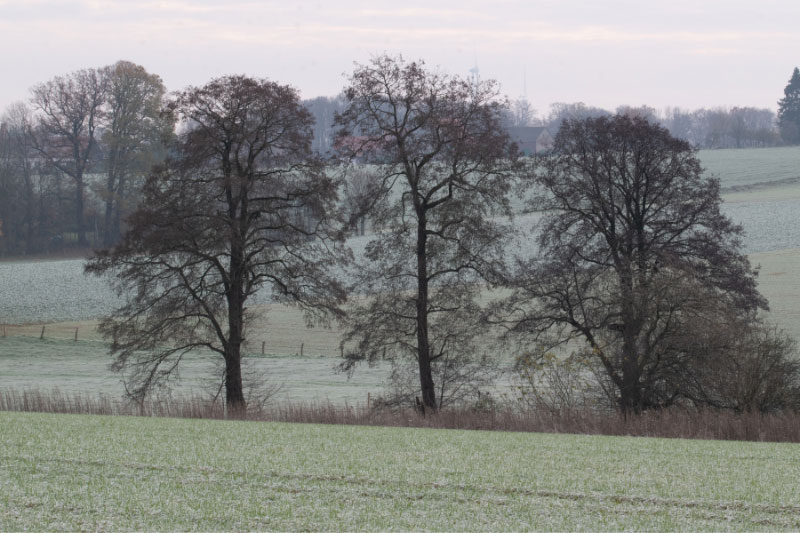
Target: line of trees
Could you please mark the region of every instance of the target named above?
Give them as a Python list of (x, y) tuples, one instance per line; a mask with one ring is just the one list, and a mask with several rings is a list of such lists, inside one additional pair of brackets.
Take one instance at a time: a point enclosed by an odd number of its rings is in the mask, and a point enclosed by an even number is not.
[[(71, 245), (109, 245), (118, 242), (125, 228), (125, 218), (141, 200), (140, 190), (149, 167), (163, 160), (175, 126), (173, 117), (164, 112), (166, 90), (160, 78), (136, 64), (123, 61), (99, 69), (84, 69), (53, 78), (32, 88), (29, 102), (10, 105), (0, 118), (0, 217), (6, 228), (0, 243), (0, 255), (18, 255), (54, 252)], [(685, 110), (671, 107), (659, 112), (649, 107), (619, 107), (615, 113), (642, 117), (666, 127), (673, 136), (685, 140), (697, 148), (731, 148), (771, 146), (800, 143), (800, 71), (795, 70), (780, 102), (777, 117), (772, 110), (744, 107)], [(614, 115), (609, 111), (579, 103), (554, 103), (545, 117), (539, 117), (525, 98), (509, 102), (499, 117), (504, 126), (544, 126), (555, 136), (564, 121)], [(336, 115), (342, 113), (348, 103), (344, 93), (334, 97), (317, 97), (302, 102), (312, 115), (312, 149), (318, 154), (330, 156), (335, 152)]]
[(161, 110), (166, 90), (159, 77), (130, 62), (121, 61), (108, 67), (79, 70), (37, 85), (31, 89), (30, 106), (19, 102), (8, 108), (0, 121), (0, 215), (6, 228), (4, 239), (0, 240), (0, 254), (24, 254), (53, 251), (63, 247), (65, 236), (74, 236), (75, 243), (81, 246), (116, 243), (122, 233), (124, 216), (132, 211), (138, 199), (141, 182), (152, 165), (164, 157), (166, 145), (175, 125)]
[(641, 117), (665, 127), (672, 136), (687, 141), (696, 148), (714, 149), (725, 148), (763, 147), (800, 144), (800, 70), (796, 67), (784, 91), (784, 97), (779, 101), (777, 115), (772, 109), (743, 106), (705, 108), (691, 110), (674, 107), (668, 107), (661, 111), (648, 106), (620, 106), (614, 112), (601, 108), (586, 105), (582, 102), (572, 103), (552, 103), (546, 116), (538, 116), (525, 97), (517, 99), (504, 112), (504, 122), (509, 126), (535, 126), (546, 127), (554, 137), (565, 120), (576, 120), (589, 118), (608, 117), (621, 114)]
[(784, 144), (796, 144), (795, 138), (787, 135), (785, 128), (779, 128), (777, 115), (771, 109), (748, 107), (722, 107), (691, 110), (669, 107), (661, 111), (648, 106), (633, 107), (620, 105), (614, 112), (580, 103), (554, 103), (545, 117), (537, 117), (524, 100), (516, 100), (504, 117), (508, 126), (540, 126), (548, 129), (554, 137), (565, 121), (590, 118), (609, 117), (618, 114), (641, 117), (665, 127), (673, 136), (688, 141), (693, 147), (709, 149), (761, 147), (778, 146)]
[[(37, 115), (17, 109), (15, 147), (33, 157), (10, 155), (38, 201), (38, 187), (62, 182), (72, 208), (82, 207), (88, 169), (99, 160), (105, 180), (97, 182), (106, 197), (104, 228), (118, 228), (123, 237), (116, 243), (113, 233), (87, 265), (87, 272), (108, 277), (125, 303), (100, 325), (131, 397), (140, 401), (175, 378), (182, 362), (199, 348), (220, 354), (219, 385), (232, 412), (247, 408), (242, 365), (253, 294), (268, 291), (273, 300), (301, 307), (311, 324), (339, 320), (345, 325), (342, 369), (352, 371), (359, 362), (394, 361), (395, 400), (434, 412), (451, 403), (476, 402), (493, 378), (502, 340), (528, 361), (575, 340), (610, 405), (627, 413), (676, 405), (769, 410), (800, 407), (800, 374), (791, 340), (766, 326), (760, 314), (768, 305), (756, 288), (756, 273), (741, 250), (741, 229), (720, 212), (719, 182), (704, 176), (693, 146), (647, 118), (643, 109), (624, 109), (614, 116), (563, 117), (551, 155), (533, 160), (521, 158), (505, 129), (510, 103), (499, 95), (495, 82), (450, 76), (398, 57), (381, 56), (354, 68), (333, 119), (335, 158), (323, 161), (315, 144), (314, 118), (295, 90), (268, 80), (229, 75), (166, 97), (158, 79), (135, 65), (121, 63), (102, 71), (81, 71), (34, 88)], [(528, 197), (532, 187), (538, 191), (531, 206), (547, 214), (539, 230), (519, 235), (513, 223), (512, 196)], [(373, 230), (357, 263), (346, 247), (346, 235), (364, 232), (366, 223)], [(82, 212), (73, 212), (79, 240), (88, 241)], [(125, 195), (138, 188), (139, 202), (132, 206)], [(519, 245), (537, 250), (533, 256), (519, 253)], [(46, 180), (37, 165), (49, 170), (55, 179)]]
[[(555, 137), (563, 121), (602, 117), (609, 117), (615, 114), (623, 114), (639, 116), (665, 127), (673, 136), (687, 141), (696, 148), (707, 149), (765, 147), (800, 144), (800, 71), (796, 71), (787, 85), (784, 98), (779, 101), (777, 114), (771, 109), (748, 106), (720, 107), (692, 109), (670, 107), (660, 110), (647, 106), (621, 106), (612, 111), (580, 102), (572, 103), (559, 102), (551, 104), (548, 111), (540, 116), (526, 98), (515, 99), (503, 110), (501, 120), (506, 127), (521, 127), (525, 126), (544, 127)], [(343, 110), (345, 103), (344, 94), (334, 97), (318, 97), (306, 102), (316, 119), (314, 148), (321, 153), (328, 153), (333, 150), (334, 128), (334, 114)]]

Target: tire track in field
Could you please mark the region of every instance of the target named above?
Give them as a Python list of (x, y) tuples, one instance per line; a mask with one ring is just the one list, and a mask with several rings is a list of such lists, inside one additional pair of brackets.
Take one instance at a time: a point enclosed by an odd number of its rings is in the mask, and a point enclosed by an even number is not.
[[(696, 500), (628, 495), (612, 495), (600, 493), (577, 493), (552, 490), (429, 482), (419, 483), (410, 483), (388, 479), (375, 479), (354, 476), (268, 471), (244, 471), (200, 466), (196, 467), (79, 459), (45, 458), (19, 455), (15, 456), (0, 456), (3, 464), (8, 465), (12, 460), (31, 463), (31, 468), (40, 463), (52, 463), (56, 464), (160, 472), (175, 472), (213, 476), (218, 479), (188, 480), (176, 480), (185, 485), (212, 482), (218, 485), (236, 487), (261, 487), (277, 491), (297, 494), (319, 492), (319, 489), (332, 490), (336, 489), (293, 487), (265, 482), (258, 479), (275, 479), (324, 483), (328, 482), (362, 488), (358, 495), (383, 499), (404, 499), (416, 501), (432, 498), (463, 503), (475, 503), (505, 505), (509, 503), (504, 497), (531, 497), (589, 503), (662, 507), (715, 511), (759, 512), (793, 519), (793, 527), (800, 527), (800, 505), (777, 505), (749, 503), (738, 500), (728, 501)], [(406, 489), (406, 493), (376, 490), (382, 487), (396, 487)], [(453, 492), (484, 494), (485, 497), (456, 496)], [(239, 480), (223, 480), (218, 478), (225, 476), (242, 478)], [(423, 489), (422, 494), (407, 494), (415, 489)], [(768, 520), (759, 522), (769, 525)], [(362, 490), (367, 486), (371, 490)]]

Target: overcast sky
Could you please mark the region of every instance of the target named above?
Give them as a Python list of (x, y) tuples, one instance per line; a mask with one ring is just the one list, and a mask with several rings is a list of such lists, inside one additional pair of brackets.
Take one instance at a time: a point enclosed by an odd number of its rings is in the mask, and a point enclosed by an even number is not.
[(305, 98), (339, 93), (354, 62), (365, 62), (379, 53), (401, 54), (407, 59), (421, 59), (450, 73), (465, 75), (477, 64), (481, 78), (497, 78), (507, 96), (521, 97), (526, 86), (528, 100), (542, 113), (553, 102), (581, 102), (614, 110), (618, 105), (680, 106), (688, 108), (743, 105), (775, 108), (794, 67), (800, 65), (800, 1), (618, 0), (539, 0), (358, 2), (353, 0), (305, 1), (222, 1), (0, 0), (0, 110), (13, 101), (27, 99), (31, 85), (80, 68), (101, 66), (126, 58), (161, 76), (170, 91), (201, 84), (216, 76), (238, 72), (296, 86)]

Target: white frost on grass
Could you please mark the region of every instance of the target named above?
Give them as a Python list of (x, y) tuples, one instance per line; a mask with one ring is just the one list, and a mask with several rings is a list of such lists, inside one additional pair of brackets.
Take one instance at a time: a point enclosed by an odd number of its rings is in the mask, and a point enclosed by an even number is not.
[(100, 317), (111, 312), (119, 303), (114, 293), (105, 282), (93, 276), (83, 275), (84, 260), (72, 260), (25, 262), (0, 262), (0, 323), (57, 322), (75, 320), (85, 320)]
[[(121, 303), (104, 279), (83, 274), (83, 260), (28, 262), (0, 262), (0, 324), (29, 323), (49, 323), (98, 319), (111, 313)], [(800, 247), (800, 227), (795, 223), (796, 215), (800, 210), (800, 199), (779, 202), (745, 201), (723, 205), (724, 212), (745, 228), (744, 249), (746, 253), (766, 252)], [(513, 252), (528, 258), (535, 253), (534, 230), (542, 215), (536, 214), (517, 216), (516, 223), (523, 235), (512, 243)], [(348, 242), (357, 257), (362, 257), (370, 236), (352, 237)], [(269, 291), (264, 289), (252, 298), (249, 305), (262, 305), (271, 303)]]

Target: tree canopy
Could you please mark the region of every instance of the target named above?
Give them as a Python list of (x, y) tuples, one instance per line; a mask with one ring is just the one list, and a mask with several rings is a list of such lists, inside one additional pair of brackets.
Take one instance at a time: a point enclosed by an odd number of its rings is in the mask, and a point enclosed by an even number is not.
[(30, 130), (32, 145), (41, 157), (51, 165), (71, 178), (75, 186), (75, 227), (80, 245), (87, 245), (85, 217), (85, 178), (96, 150), (97, 139), (96, 134), (101, 121), (102, 107), (105, 101), (108, 81), (102, 70), (92, 69), (82, 69), (63, 76), (56, 77), (47, 82), (39, 84), (32, 89), (32, 104), (38, 113), (35, 126)]

